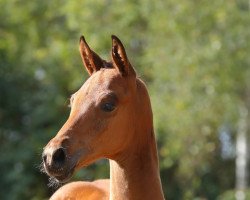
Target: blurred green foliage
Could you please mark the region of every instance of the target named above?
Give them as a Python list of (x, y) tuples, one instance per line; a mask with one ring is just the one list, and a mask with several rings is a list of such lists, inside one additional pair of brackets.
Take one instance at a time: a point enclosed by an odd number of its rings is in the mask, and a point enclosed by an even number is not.
[[(0, 170), (1, 174), (0, 187), (0, 199), (31, 199), (35, 200), (46, 199), (53, 191), (47, 187), (47, 177), (39, 172), (40, 155), (43, 147), (57, 132), (69, 114), (67, 97), (78, 89), (87, 77), (83, 69), (78, 51), (78, 39), (83, 33), (92, 48), (104, 58), (108, 58), (111, 45), (110, 34), (117, 34), (125, 45), (131, 61), (139, 74), (147, 83), (151, 97), (154, 114), (155, 126), (158, 142), (162, 182), (165, 195), (169, 199), (193, 199), (198, 198), (215, 199), (226, 191), (234, 188), (234, 159), (222, 159), (220, 154), (221, 146), (218, 135), (220, 128), (225, 125), (230, 129), (233, 139), (237, 129), (237, 123), (239, 119), (239, 106), (250, 110), (250, 28), (249, 2), (245, 0), (190, 1), (178, 0), (159, 1), (139, 0), (98, 0), (72, 1), (60, 0), (48, 1), (0, 0), (0, 154)], [(101, 177), (108, 177), (108, 165), (102, 161), (79, 172), (74, 179), (92, 180)]]
[[(218, 197), (218, 200), (235, 200), (237, 195), (237, 192), (234, 190), (231, 190), (227, 191)], [(246, 199), (250, 199), (250, 192), (249, 190), (245, 190), (247, 191), (244, 191), (245, 198)], [(243, 191), (239, 191), (242, 192), (243, 192)]]

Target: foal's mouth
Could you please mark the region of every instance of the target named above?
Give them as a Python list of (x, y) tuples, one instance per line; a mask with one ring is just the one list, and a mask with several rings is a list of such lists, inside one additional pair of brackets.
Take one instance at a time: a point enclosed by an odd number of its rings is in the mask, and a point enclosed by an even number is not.
[(74, 168), (73, 168), (66, 173), (59, 175), (51, 176), (54, 178), (59, 182), (61, 183), (65, 183), (69, 181), (73, 175), (74, 172)]
[(71, 178), (72, 177), (76, 167), (76, 164), (69, 164), (61, 168), (57, 169), (54, 169), (56, 168), (46, 166), (44, 162), (41, 165), (40, 171), (43, 173), (47, 174), (49, 177), (57, 182), (62, 183), (68, 182)]

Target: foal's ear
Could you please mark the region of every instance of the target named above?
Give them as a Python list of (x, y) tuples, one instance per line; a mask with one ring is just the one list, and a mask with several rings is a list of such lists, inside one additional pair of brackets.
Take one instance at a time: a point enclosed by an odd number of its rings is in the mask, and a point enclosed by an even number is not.
[(80, 52), (83, 63), (86, 69), (89, 74), (90, 75), (91, 75), (95, 72), (99, 70), (103, 65), (103, 60), (93, 51), (90, 48), (86, 42), (84, 36), (82, 36), (80, 37), (80, 41), (79, 48)]
[(127, 57), (125, 49), (121, 41), (114, 35), (111, 36), (112, 40), (112, 51), (111, 55), (112, 55), (113, 62), (116, 68), (118, 68), (118, 69), (122, 75), (122, 76), (126, 76), (135, 75), (135, 71), (129, 61)]

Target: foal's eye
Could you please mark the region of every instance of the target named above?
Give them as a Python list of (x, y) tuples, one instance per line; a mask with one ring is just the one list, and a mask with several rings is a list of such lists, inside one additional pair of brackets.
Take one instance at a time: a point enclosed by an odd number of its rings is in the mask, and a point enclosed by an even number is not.
[(101, 105), (101, 109), (106, 112), (110, 112), (114, 110), (115, 108), (115, 104), (110, 102), (108, 103), (104, 103)]

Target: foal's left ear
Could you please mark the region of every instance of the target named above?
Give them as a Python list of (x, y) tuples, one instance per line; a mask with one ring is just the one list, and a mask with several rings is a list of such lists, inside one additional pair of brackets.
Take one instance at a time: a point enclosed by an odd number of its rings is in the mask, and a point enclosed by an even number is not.
[(88, 71), (89, 75), (91, 75), (95, 72), (99, 70), (103, 67), (104, 61), (93, 51), (90, 48), (85, 40), (84, 36), (82, 36), (81, 35), (80, 40), (79, 48), (83, 63), (84, 64), (87, 71)]
[(127, 57), (125, 49), (121, 41), (114, 35), (111, 36), (112, 40), (112, 54), (111, 52), (112, 58), (116, 68), (118, 68), (119, 72), (123, 75), (121, 76), (128, 76), (132, 75), (135, 76), (135, 74), (136, 74), (134, 69), (130, 63)]

